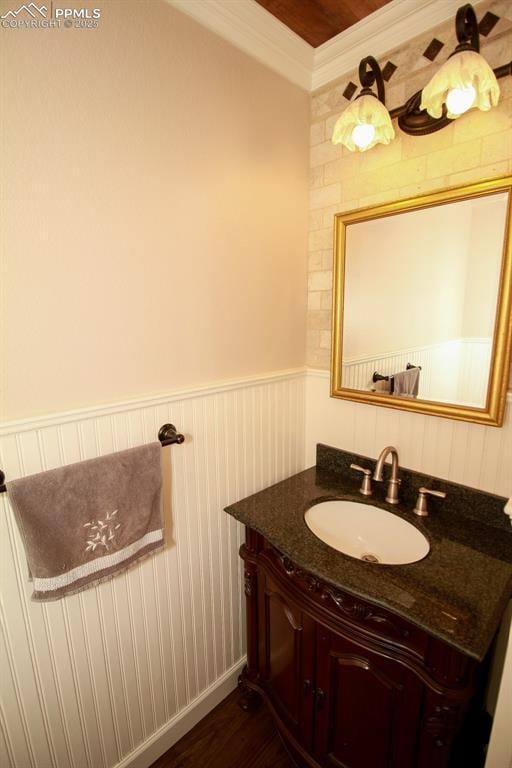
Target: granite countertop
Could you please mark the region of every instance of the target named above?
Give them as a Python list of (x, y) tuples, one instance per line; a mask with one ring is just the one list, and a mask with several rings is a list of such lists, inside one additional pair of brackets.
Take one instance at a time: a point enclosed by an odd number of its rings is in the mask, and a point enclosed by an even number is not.
[[(457, 484), (444, 481), (401, 468), (401, 503), (395, 507), (385, 503), (385, 483), (374, 483), (374, 496), (364, 497), (358, 491), (362, 476), (349, 470), (351, 461), (372, 467), (374, 459), (319, 445), (317, 449), (317, 465), (227, 507), (226, 511), (239, 521), (260, 533), (274, 546), (296, 564), (336, 587), (391, 610), (472, 657), (481, 660), (485, 655), (497, 629), (507, 602), (512, 596), (512, 530), (503, 509), (505, 499)], [(317, 502), (334, 498), (341, 498), (382, 507), (406, 519), (422, 531), (430, 542), (430, 552), (422, 561), (406, 565), (384, 565), (365, 562), (343, 554), (326, 545), (309, 530), (304, 519), (305, 510)], [(419, 485), (447, 491), (446, 500), (428, 499), (430, 515), (421, 519), (412, 513)]]

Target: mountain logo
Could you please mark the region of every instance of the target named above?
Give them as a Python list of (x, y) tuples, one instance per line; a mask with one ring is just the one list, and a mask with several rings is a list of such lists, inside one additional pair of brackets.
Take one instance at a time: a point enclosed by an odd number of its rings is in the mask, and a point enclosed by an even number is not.
[(17, 19), (18, 16), (24, 12), (30, 16), (35, 19), (41, 18), (46, 18), (46, 14), (48, 10), (47, 6), (43, 5), (39, 7), (33, 2), (27, 4), (23, 4), (17, 11), (11, 10), (7, 12), (7, 13), (0, 17), (2, 19), (6, 19), (10, 18)]

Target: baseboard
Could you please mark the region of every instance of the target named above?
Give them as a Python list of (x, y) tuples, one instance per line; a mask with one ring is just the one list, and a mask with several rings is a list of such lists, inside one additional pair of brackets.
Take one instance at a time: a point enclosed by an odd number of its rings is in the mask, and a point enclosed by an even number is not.
[(114, 766), (114, 768), (148, 768), (166, 751), (170, 748), (236, 688), (238, 677), (246, 663), (245, 656), (235, 664), (214, 683), (197, 697), (186, 707), (156, 731), (146, 740)]

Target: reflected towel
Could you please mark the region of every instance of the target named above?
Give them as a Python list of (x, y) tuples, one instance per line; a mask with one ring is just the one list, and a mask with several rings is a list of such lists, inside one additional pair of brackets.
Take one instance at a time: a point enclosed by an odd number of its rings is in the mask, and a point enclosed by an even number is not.
[(416, 367), (398, 373), (393, 375), (394, 383), (394, 387), (393, 394), (399, 396), (417, 398), (419, 386), (420, 367)]
[(373, 386), (375, 392), (387, 394), (391, 393), (391, 387), (390, 380), (386, 381), (387, 380), (378, 380)]
[(36, 600), (51, 600), (76, 592), (111, 577), (154, 550), (163, 547), (161, 504), (161, 444), (154, 443), (33, 475), (9, 482), (7, 490), (21, 534), (34, 587), (32, 598)]

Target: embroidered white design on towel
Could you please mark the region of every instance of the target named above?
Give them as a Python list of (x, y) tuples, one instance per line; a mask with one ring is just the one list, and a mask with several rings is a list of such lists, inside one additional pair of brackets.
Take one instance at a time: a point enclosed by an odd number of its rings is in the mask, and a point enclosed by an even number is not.
[(112, 512), (107, 513), (105, 520), (92, 520), (82, 526), (89, 529), (86, 535), (86, 543), (85, 552), (94, 552), (97, 547), (103, 547), (108, 552), (115, 541), (116, 532), (121, 526), (116, 517), (118, 511), (117, 509)]

